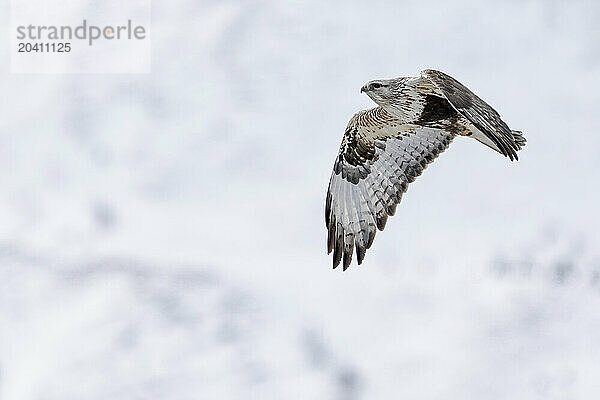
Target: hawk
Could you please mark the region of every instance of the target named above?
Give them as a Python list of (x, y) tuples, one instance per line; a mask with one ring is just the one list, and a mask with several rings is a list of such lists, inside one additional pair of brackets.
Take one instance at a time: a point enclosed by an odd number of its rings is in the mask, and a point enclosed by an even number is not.
[(493, 108), (458, 81), (443, 72), (428, 69), (421, 72), (420, 77), (406, 77), (370, 81), (361, 88), (378, 106), (355, 114), (347, 125), (329, 183), (325, 208), (325, 221), (328, 232), (327, 243), (328, 255), (333, 251), (333, 268), (337, 267), (343, 259), (343, 270), (349, 268), (355, 248), (358, 265), (362, 263), (367, 249), (371, 247), (377, 230), (384, 230), (388, 216), (393, 216), (403, 194), (407, 188), (439, 154), (445, 150), (456, 136), (465, 136), (473, 138), (510, 159), (518, 161), (517, 152), (527, 143), (522, 132), (510, 129)]

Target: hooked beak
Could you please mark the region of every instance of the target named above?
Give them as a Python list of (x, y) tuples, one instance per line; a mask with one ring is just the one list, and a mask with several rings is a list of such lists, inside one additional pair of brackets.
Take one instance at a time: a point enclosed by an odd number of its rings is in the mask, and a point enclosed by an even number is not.
[(366, 92), (368, 89), (366, 84), (361, 88), (360, 92), (363, 93), (361, 92)]

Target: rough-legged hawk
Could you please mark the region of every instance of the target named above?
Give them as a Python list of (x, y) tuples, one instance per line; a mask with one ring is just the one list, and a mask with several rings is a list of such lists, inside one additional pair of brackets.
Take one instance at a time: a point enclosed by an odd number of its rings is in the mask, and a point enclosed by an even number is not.
[(456, 135), (469, 136), (513, 160), (518, 160), (517, 153), (527, 142), (521, 132), (511, 130), (494, 109), (454, 78), (436, 70), (423, 70), (420, 77), (371, 81), (361, 88), (378, 106), (355, 114), (348, 123), (330, 181), (326, 199), (325, 218), (328, 231), (327, 247), (330, 254), (333, 250), (333, 267), (338, 266), (343, 257), (343, 270), (349, 268), (355, 247), (359, 265), (363, 260), (366, 250), (372, 245), (377, 229), (383, 230), (388, 217), (393, 215), (409, 183), (413, 182), (434, 159), (447, 148)]

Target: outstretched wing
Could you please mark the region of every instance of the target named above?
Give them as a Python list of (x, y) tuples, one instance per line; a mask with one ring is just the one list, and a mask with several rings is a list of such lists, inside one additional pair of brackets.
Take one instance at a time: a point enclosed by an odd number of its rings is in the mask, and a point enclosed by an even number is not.
[(383, 230), (388, 216), (394, 215), (396, 208), (408, 186), (452, 141), (454, 134), (441, 129), (402, 124), (380, 107), (359, 112), (352, 117), (346, 129), (330, 181), (326, 201), (325, 218), (328, 231), (328, 253), (333, 252), (333, 268), (337, 267), (343, 257), (343, 270), (350, 266), (353, 251), (356, 246), (358, 265), (362, 263), (366, 250), (372, 245), (377, 229)]
[[(421, 72), (421, 77), (430, 81), (462, 116), (466, 118), (476, 129), (475, 134), (475, 138), (513, 160), (518, 160), (517, 151), (521, 149), (525, 143), (525, 139), (520, 132), (511, 130), (494, 109), (465, 86), (453, 78), (439, 71), (428, 69)], [(478, 134), (484, 135), (477, 138)]]

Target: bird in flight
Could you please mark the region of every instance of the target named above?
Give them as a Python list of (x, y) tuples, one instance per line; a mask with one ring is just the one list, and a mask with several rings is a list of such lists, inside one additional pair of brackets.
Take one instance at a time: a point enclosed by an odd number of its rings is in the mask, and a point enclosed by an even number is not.
[(333, 268), (337, 267), (343, 259), (343, 270), (349, 268), (355, 248), (358, 264), (362, 263), (367, 249), (371, 247), (377, 230), (384, 230), (388, 216), (393, 216), (403, 194), (407, 188), (437, 156), (445, 150), (456, 136), (465, 136), (473, 138), (510, 159), (518, 161), (517, 152), (525, 145), (526, 140), (520, 131), (511, 130), (494, 109), (458, 81), (443, 72), (428, 69), (421, 72), (420, 77), (406, 77), (370, 81), (361, 88), (378, 106), (355, 114), (350, 120), (346, 128), (338, 155), (335, 161), (326, 197), (325, 220), (328, 232), (327, 243), (328, 255), (333, 251)]

